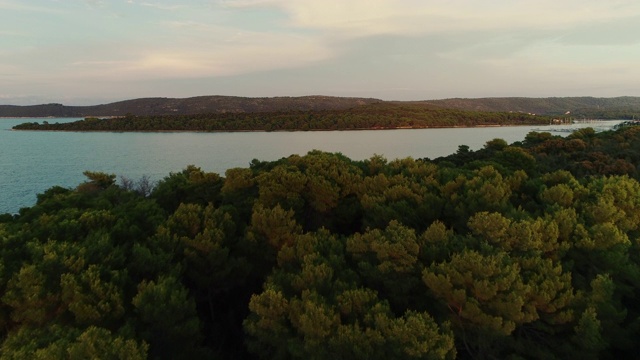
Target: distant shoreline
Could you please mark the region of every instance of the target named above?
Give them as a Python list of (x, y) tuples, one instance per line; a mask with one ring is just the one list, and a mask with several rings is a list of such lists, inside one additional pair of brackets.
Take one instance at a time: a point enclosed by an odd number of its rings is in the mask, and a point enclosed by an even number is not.
[(629, 96), (603, 97), (580, 96), (576, 97), (513, 97), (455, 98), (424, 100), (385, 100), (373, 98), (331, 96), (320, 95), (261, 97), (247, 97), (216, 95), (204, 95), (184, 98), (151, 97), (131, 99), (107, 103), (90, 105), (66, 105), (58, 103), (23, 105), (0, 104), (0, 118), (101, 117), (93, 114), (104, 114), (108, 116), (124, 116), (131, 114), (144, 116), (161, 115), (187, 115), (201, 113), (240, 113), (269, 112), (289, 110), (296, 111), (329, 111), (355, 109), (363, 107), (382, 105), (417, 106), (429, 108), (534, 114), (545, 116), (561, 116), (571, 114), (572, 117), (585, 117), (592, 118), (604, 116), (608, 118), (623, 116), (630, 119), (640, 117), (640, 97)]
[[(441, 126), (419, 127), (374, 128), (333, 129), (317, 129), (299, 130), (295, 129), (287, 130), (283, 129), (273, 130), (214, 130), (210, 131), (198, 130), (48, 130), (44, 129), (40, 130), (34, 129), (9, 129), (13, 131), (52, 132), (64, 132), (87, 133), (241, 133), (264, 132), (282, 133), (283, 132), (333, 132), (356, 131), (374, 131), (397, 130), (410, 130), (433, 129), (450, 129), (473, 128), (508, 127), (514, 127), (535, 126), (535, 124), (509, 124), (505, 125), (497, 124), (490, 124), (488, 125), (462, 126)], [(538, 125), (537, 126), (553, 126), (553, 125)]]
[[(71, 116), (67, 117), (45, 116), (0, 116), (0, 119), (83, 119), (87, 117), (85, 116)], [(113, 118), (118, 116), (88, 116), (90, 117), (109, 118)]]

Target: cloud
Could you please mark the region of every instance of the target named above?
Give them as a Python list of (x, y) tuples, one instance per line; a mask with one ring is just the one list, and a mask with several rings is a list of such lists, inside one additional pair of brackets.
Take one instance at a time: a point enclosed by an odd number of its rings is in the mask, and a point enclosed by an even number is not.
[(159, 77), (163, 78), (213, 76), (226, 76), (244, 73), (300, 66), (319, 61), (330, 57), (330, 51), (325, 48), (305, 39), (294, 36), (283, 36), (271, 34), (244, 32), (214, 40), (200, 42), (198, 47), (180, 42), (158, 46), (145, 46), (139, 53), (130, 55), (131, 60), (125, 62), (105, 63), (105, 66), (116, 66), (128, 76), (138, 78), (148, 78)]
[(8, 30), (0, 30), (0, 36), (5, 36), (10, 37), (8, 36), (15, 37), (28, 35), (26, 33), (18, 31)]
[[(524, 84), (537, 84), (537, 89), (559, 89), (569, 82), (589, 84), (599, 81), (611, 89), (618, 80), (621, 86), (640, 79), (636, 65), (639, 61), (640, 1), (544, 0), (533, 2), (506, 0), (479, 1), (475, 0), (202, 0), (196, 1), (144, 0), (109, 1), (91, 0), (68, 2), (35, 1), (28, 5), (12, 0), (0, 0), (0, 16), (11, 16), (16, 21), (0, 32), (0, 83), (21, 87), (24, 94), (29, 86), (37, 92), (47, 87), (66, 86), (99, 92), (102, 87), (88, 84), (126, 83), (127, 88), (143, 89), (141, 84), (157, 81), (164, 84), (181, 79), (183, 85), (201, 79), (219, 83), (224, 79), (240, 79), (247, 92), (255, 90), (254, 78), (260, 78), (263, 95), (292, 91), (317, 93), (317, 89), (336, 89), (334, 93), (371, 91), (408, 93), (449, 94), (520, 93), (533, 87)], [(34, 13), (19, 18), (26, 10)], [(163, 89), (151, 87), (157, 93)]]
[[(85, 44), (80, 52), (75, 44), (46, 47), (31, 47), (22, 51), (0, 57), (0, 65), (3, 60), (16, 65), (15, 74), (26, 79), (36, 77), (61, 81), (85, 81), (165, 79), (227, 76), (279, 69), (300, 67), (310, 65), (333, 57), (332, 50), (320, 42), (294, 34), (253, 32), (192, 22), (164, 24), (171, 28), (170, 34), (159, 39), (133, 39), (128, 42), (106, 41), (96, 42), (90, 45)], [(49, 59), (46, 64), (40, 63), (43, 58)]]
[[(70, 11), (74, 16), (66, 14), (58, 18), (47, 19), (47, 24), (61, 24), (50, 31), (44, 28), (22, 26), (34, 32), (28, 42), (18, 40), (19, 29), (7, 33), (13, 45), (0, 48), (0, 63), (13, 64), (12, 71), (26, 82), (53, 79), (61, 82), (73, 79), (80, 81), (102, 81), (106, 79), (131, 79), (212, 77), (303, 66), (330, 58), (333, 52), (321, 38), (275, 29), (267, 31), (251, 31), (242, 23), (229, 23), (221, 20), (221, 8), (213, 9), (209, 6), (175, 5), (168, 2), (152, 1), (117, 4), (107, 4), (101, 1), (85, 0), (92, 7), (74, 5)], [(115, 19), (109, 16), (112, 11), (127, 11), (137, 15), (148, 13), (149, 17), (131, 16)], [(87, 35), (77, 30), (86, 24), (93, 27)], [(108, 6), (108, 11), (98, 11), (94, 6)], [(152, 12), (152, 8), (177, 11)], [(9, 6), (7, 2), (0, 2), (1, 6)]]
[[(166, 10), (165, 15), (140, 20), (132, 18), (122, 24), (108, 24), (103, 20), (102, 26), (127, 26), (132, 30), (123, 42), (96, 39), (80, 53), (71, 48), (73, 44), (52, 45), (33, 51), (30, 55), (36, 57), (49, 57), (46, 52), (57, 51), (58, 67), (76, 71), (81, 68), (85, 76), (107, 74), (119, 73), (136, 78), (194, 76), (224, 76), (293, 67), (299, 67), (344, 56), (359, 40), (387, 35), (409, 38), (442, 38), (438, 45), (428, 51), (445, 59), (474, 59), (478, 61), (499, 62), (536, 47), (542, 42), (556, 41), (554, 50), (566, 45), (590, 41), (580, 36), (582, 30), (595, 23), (607, 28), (609, 37), (625, 32), (627, 44), (635, 42), (634, 22), (629, 20), (623, 28), (616, 24), (617, 19), (629, 19), (629, 14), (640, 13), (640, 2), (628, 1), (541, 0), (533, 4), (505, 0), (483, 2), (472, 0), (434, 1), (412, 0), (326, 0), (321, 2), (309, 0), (227, 0), (206, 3), (210, 6), (158, 1), (131, 1), (125, 5)], [(247, 10), (258, 10), (266, 18), (265, 8), (283, 14), (276, 27), (271, 22), (268, 29), (251, 29), (250, 18), (244, 17)], [(395, 53), (396, 59), (411, 59), (416, 49), (406, 48)], [(235, 14), (234, 22), (224, 21), (223, 14)], [(105, 3), (97, 0), (85, 0), (93, 4)], [(598, 42), (605, 42), (607, 37), (600, 35)], [(10, 3), (0, 1), (0, 6)]]
[(637, 35), (640, 31), (640, 13), (626, 17), (608, 21), (596, 21), (579, 25), (573, 28), (558, 34), (558, 42), (567, 45), (595, 46), (630, 46), (640, 44), (640, 39)]
[(473, 0), (434, 1), (412, 0), (399, 1), (395, 0), (326, 0), (322, 1), (302, 0), (238, 0), (223, 2), (228, 7), (249, 8), (273, 7), (278, 8), (289, 15), (289, 23), (292, 27), (319, 29), (329, 32), (333, 31), (345, 36), (364, 36), (384, 34), (393, 34), (416, 35), (447, 32), (537, 28), (560, 29), (580, 24), (623, 18), (640, 13), (640, 2), (633, 1), (555, 0), (541, 0), (534, 2), (526, 2), (507, 0), (481, 1)]
[(161, 10), (172, 11), (174, 11), (181, 8), (183, 8), (187, 5), (173, 5), (154, 2), (141, 2), (140, 5)]
[(24, 3), (20, 3), (12, 1), (0, 0), (0, 10), (6, 11), (29, 12), (44, 13), (55, 14), (59, 14), (64, 12), (56, 8), (53, 8), (45, 6), (41, 6), (25, 5)]

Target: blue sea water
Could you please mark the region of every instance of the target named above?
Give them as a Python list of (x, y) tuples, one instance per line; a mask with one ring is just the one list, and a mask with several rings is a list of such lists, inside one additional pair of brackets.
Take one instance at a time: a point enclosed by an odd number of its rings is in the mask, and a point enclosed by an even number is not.
[[(401, 130), (286, 132), (191, 133), (185, 132), (145, 133), (11, 131), (14, 125), (26, 122), (65, 122), (79, 119), (52, 119), (0, 118), (0, 213), (16, 213), (20, 208), (35, 205), (36, 195), (55, 185), (72, 188), (85, 181), (84, 170), (99, 171), (127, 177), (136, 180), (146, 175), (153, 181), (159, 180), (173, 172), (179, 172), (190, 164), (198, 166), (207, 171), (223, 174), (228, 168), (247, 167), (252, 159), (271, 161), (294, 154), (303, 155), (314, 149), (332, 152), (340, 152), (353, 159), (360, 160), (369, 158), (375, 154), (382, 155), (389, 160), (408, 157), (419, 158), (432, 158), (448, 155), (456, 151), (459, 145), (467, 145), (473, 150), (480, 149), (487, 141), (499, 137), (510, 143), (522, 140), (528, 132), (557, 130), (559, 128), (534, 126)], [(606, 128), (613, 126), (618, 122), (603, 122), (594, 124), (575, 125), (570, 128), (589, 126)]]

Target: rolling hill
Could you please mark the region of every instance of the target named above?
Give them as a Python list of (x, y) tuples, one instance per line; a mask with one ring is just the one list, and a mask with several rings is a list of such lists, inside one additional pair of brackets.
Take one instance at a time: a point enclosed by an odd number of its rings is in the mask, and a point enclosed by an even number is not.
[(545, 115), (561, 115), (569, 112), (574, 116), (597, 117), (613, 113), (640, 113), (640, 97), (626, 97), (603, 98), (589, 97), (561, 97), (539, 98), (512, 97), (494, 98), (457, 98), (422, 101), (417, 103), (433, 105), (444, 108), (483, 111), (504, 111), (521, 112)]
[(226, 96), (201, 96), (188, 98), (142, 98), (92, 106), (68, 106), (60, 104), (49, 104), (25, 106), (5, 105), (0, 105), (0, 117), (58, 117), (123, 116), (128, 114), (139, 115), (168, 115), (172, 114), (181, 115), (209, 113), (233, 113), (289, 111), (334, 110), (346, 109), (373, 103), (381, 102), (381, 100), (368, 98), (356, 98), (321, 96), (287, 97), (253, 98)]
[(380, 99), (322, 96), (252, 98), (228, 96), (200, 96), (188, 98), (142, 98), (92, 106), (68, 106), (60, 104), (47, 104), (26, 106), (0, 105), (0, 117), (98, 117), (121, 116), (129, 114), (141, 116), (205, 114), (210, 113), (242, 113), (265, 112), (298, 111), (343, 110), (378, 103), (407, 104), (432, 108), (500, 112), (518, 112), (542, 115), (559, 116), (569, 112), (572, 117), (632, 119), (640, 117), (640, 97), (616, 97), (612, 98), (576, 97), (531, 98), (519, 97), (487, 98), (456, 98), (437, 100), (413, 101), (384, 101)]

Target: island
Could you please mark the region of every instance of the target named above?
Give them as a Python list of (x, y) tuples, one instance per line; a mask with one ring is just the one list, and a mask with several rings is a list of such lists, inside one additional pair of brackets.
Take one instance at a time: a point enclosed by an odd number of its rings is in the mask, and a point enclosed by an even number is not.
[[(343, 109), (319, 110), (288, 110), (191, 114), (141, 115), (128, 114), (124, 116), (97, 118), (90, 117), (70, 123), (29, 122), (14, 126), (14, 130), (83, 131), (147, 131), (151, 132), (170, 131), (223, 132), (242, 131), (299, 131), (332, 130), (397, 129), (521, 125), (540, 125), (552, 123), (556, 117), (536, 115), (522, 112), (509, 112), (477, 111), (441, 108), (428, 104), (384, 102), (379, 102)], [(567, 117), (562, 117), (562, 121), (567, 121)]]

